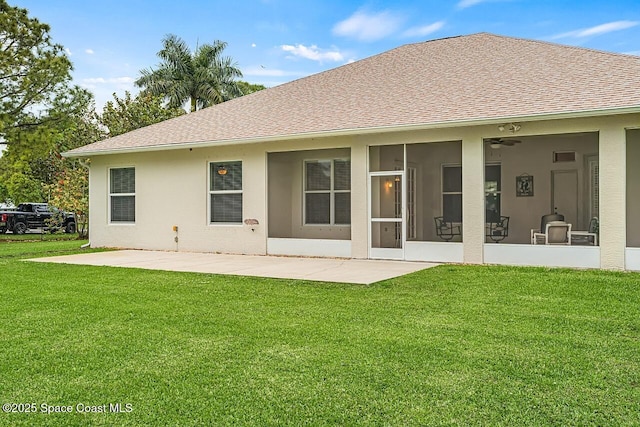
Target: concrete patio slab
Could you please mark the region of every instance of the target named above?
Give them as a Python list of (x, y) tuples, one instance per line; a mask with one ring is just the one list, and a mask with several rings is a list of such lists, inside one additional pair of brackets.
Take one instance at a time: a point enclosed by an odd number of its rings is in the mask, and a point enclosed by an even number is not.
[(203, 253), (173, 252), (138, 250), (120, 250), (115, 251), (59, 256), (34, 259), (28, 261), (86, 265), (137, 268), (156, 270), (238, 275), (262, 277), (362, 284), (369, 284), (403, 275), (438, 265), (433, 263), (379, 260), (337, 259), (238, 255)]

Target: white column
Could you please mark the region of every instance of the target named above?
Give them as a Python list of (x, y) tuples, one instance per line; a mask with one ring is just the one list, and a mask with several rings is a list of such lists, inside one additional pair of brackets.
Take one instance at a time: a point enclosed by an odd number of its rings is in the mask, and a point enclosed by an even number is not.
[(483, 144), (482, 138), (478, 135), (469, 135), (462, 138), (462, 169), (463, 177), (462, 181), (463, 219), (463, 259), (465, 263), (478, 264), (483, 263), (483, 249), (485, 238), (485, 211), (484, 188), (484, 167)]
[(601, 269), (624, 269), (626, 238), (626, 133), (624, 127), (619, 125), (601, 128), (599, 134), (599, 197), (600, 233), (599, 237), (601, 260)]
[(367, 197), (368, 193), (367, 186), (367, 146), (363, 144), (353, 144), (351, 150), (351, 232), (352, 252), (351, 256), (354, 258), (368, 258), (368, 201)]

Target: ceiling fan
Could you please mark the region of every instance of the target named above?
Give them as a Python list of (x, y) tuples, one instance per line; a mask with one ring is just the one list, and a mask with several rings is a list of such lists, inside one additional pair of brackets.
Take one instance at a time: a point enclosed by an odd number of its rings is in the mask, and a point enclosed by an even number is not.
[(485, 141), (490, 144), (491, 148), (499, 148), (502, 146), (512, 146), (521, 142), (522, 141), (513, 139), (495, 138), (489, 138), (485, 140)]

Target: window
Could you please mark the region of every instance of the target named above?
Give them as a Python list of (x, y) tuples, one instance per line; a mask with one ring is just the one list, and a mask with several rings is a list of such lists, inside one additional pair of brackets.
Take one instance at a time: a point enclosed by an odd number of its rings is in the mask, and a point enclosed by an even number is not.
[(209, 188), (210, 202), (210, 223), (242, 223), (243, 214), (242, 185), (242, 161), (234, 162), (214, 162), (210, 163), (210, 184)]
[(462, 166), (445, 166), (442, 167), (442, 212), (444, 221), (451, 222), (462, 222)]
[(110, 169), (109, 197), (110, 205), (110, 222), (115, 223), (131, 223), (135, 222), (135, 168), (131, 167), (125, 168), (114, 168)]
[[(462, 166), (450, 166), (444, 165), (442, 168), (442, 213), (445, 221), (456, 222), (462, 222)], [(485, 183), (484, 181), (485, 197), (486, 221), (492, 221), (499, 220), (500, 216), (501, 194), (501, 168), (500, 164), (491, 164), (485, 166)]]
[(312, 225), (320, 224), (329, 225), (345, 225), (350, 224), (350, 160), (340, 159), (322, 160), (305, 161), (304, 194), (305, 224)]
[(485, 222), (496, 222), (500, 220), (501, 210), (501, 168), (500, 164), (485, 165)]

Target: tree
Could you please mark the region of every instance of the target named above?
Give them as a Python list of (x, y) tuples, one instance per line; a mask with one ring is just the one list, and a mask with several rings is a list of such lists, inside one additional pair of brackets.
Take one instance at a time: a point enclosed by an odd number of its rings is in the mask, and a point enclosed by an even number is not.
[[(50, 108), (40, 113), (43, 119), (40, 124), (26, 127), (19, 126), (8, 129), (5, 135), (8, 143), (7, 148), (0, 160), (0, 180), (3, 184), (0, 190), (0, 200), (4, 201), (9, 200), (15, 203), (48, 201), (47, 186), (55, 182), (62, 171), (75, 165), (78, 160), (61, 158), (60, 153), (103, 138), (105, 134), (100, 128), (94, 111), (92, 94), (78, 87), (74, 87), (52, 99)], [(31, 113), (25, 113), (25, 117), (29, 120), (35, 119)]]
[(170, 34), (163, 39), (163, 49), (159, 51), (157, 55), (162, 61), (155, 70), (150, 68), (141, 70), (141, 77), (134, 83), (148, 93), (165, 98), (171, 108), (183, 107), (189, 101), (191, 112), (243, 95), (235, 79), (243, 76), (241, 72), (231, 58), (221, 56), (228, 43), (217, 40), (210, 44), (200, 46), (192, 53), (184, 40), (174, 35)]
[[(139, 128), (185, 114), (183, 108), (165, 108), (162, 104), (162, 99), (148, 94), (140, 94), (132, 100), (130, 92), (126, 92), (123, 99), (118, 98), (114, 93), (113, 100), (106, 103), (102, 115), (96, 115), (92, 108), (85, 108), (83, 114), (71, 115), (77, 119), (67, 124), (73, 130), (74, 134), (65, 136), (65, 150), (110, 136), (111, 137)], [(78, 231), (81, 238), (87, 237), (88, 231), (88, 172), (83, 161), (72, 159), (62, 159), (63, 167), (57, 169), (53, 180), (48, 180), (44, 187), (49, 203), (65, 211), (74, 212), (76, 216)], [(107, 128), (108, 133), (104, 133), (101, 129)]]
[(55, 182), (46, 186), (46, 189), (49, 194), (49, 203), (63, 211), (74, 212), (76, 216), (76, 222), (77, 228), (80, 238), (86, 238), (88, 235), (88, 212), (89, 208), (88, 185), (88, 173), (85, 167), (79, 162), (75, 162), (72, 166), (59, 172)]
[(259, 84), (254, 84), (244, 81), (238, 81), (237, 83), (243, 95), (247, 95), (252, 93), (266, 89), (265, 85)]
[(167, 108), (162, 105), (162, 98), (148, 93), (141, 93), (132, 100), (131, 95), (127, 90), (123, 99), (118, 98), (115, 93), (113, 94), (114, 100), (106, 103), (103, 109), (102, 115), (99, 119), (101, 124), (107, 128), (110, 137), (118, 135), (152, 124), (185, 114), (185, 111), (181, 108)]
[(36, 105), (40, 107), (48, 105), (53, 98), (65, 89), (70, 77), (72, 66), (61, 45), (52, 43), (49, 33), (50, 27), (34, 18), (29, 18), (27, 10), (9, 6), (5, 0), (0, 0), (0, 135), (4, 135), (7, 129), (18, 126), (31, 126), (40, 122), (35, 116), (27, 114), (30, 108)]

